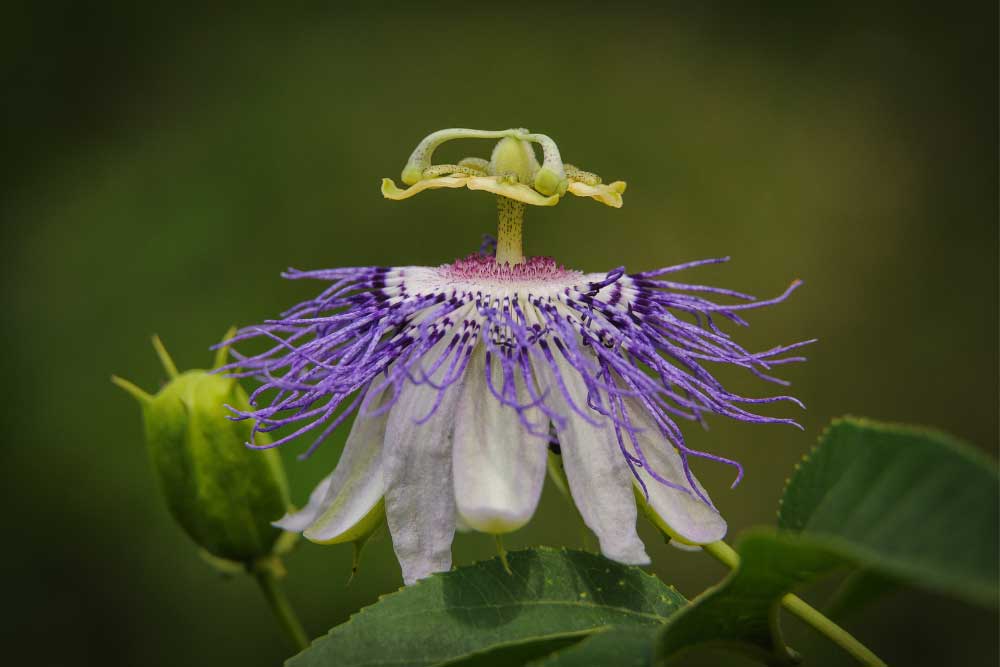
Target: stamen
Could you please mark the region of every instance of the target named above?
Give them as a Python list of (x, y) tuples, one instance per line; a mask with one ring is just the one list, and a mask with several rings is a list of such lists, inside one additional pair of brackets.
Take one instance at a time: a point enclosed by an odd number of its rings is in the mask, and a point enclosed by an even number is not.
[(483, 158), (471, 157), (467, 157), (459, 160), (458, 165), (475, 169), (485, 174), (488, 174), (489, 168), (489, 161)]
[(460, 164), (456, 165), (443, 164), (441, 165), (434, 165), (424, 170), (423, 175), (423, 179), (427, 179), (440, 177), (457, 173), (472, 176), (486, 176), (486, 169), (481, 169), (477, 166)]
[(566, 163), (564, 167), (566, 173), (566, 177), (570, 180), (584, 183), (591, 186), (601, 185), (602, 181), (601, 177), (596, 174), (582, 170), (572, 164)]

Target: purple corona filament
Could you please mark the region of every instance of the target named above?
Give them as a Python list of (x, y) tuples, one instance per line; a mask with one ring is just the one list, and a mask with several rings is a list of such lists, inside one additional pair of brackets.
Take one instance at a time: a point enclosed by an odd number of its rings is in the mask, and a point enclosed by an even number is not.
[[(303, 459), (354, 413), (373, 417), (391, 411), (405, 383), (429, 385), (439, 396), (417, 423), (431, 419), (449, 390), (461, 382), (475, 347), (484, 346), (486, 382), (491, 398), (517, 412), (524, 430), (548, 439), (550, 423), (559, 431), (573, 418), (595, 424), (606, 418), (613, 426), (620, 452), (647, 499), (649, 491), (638, 470), (644, 469), (653, 480), (712, 504), (691, 473), (691, 458), (703, 458), (734, 467), (737, 485), (744, 473), (739, 462), (689, 447), (676, 420), (704, 422), (708, 413), (746, 422), (796, 424), (793, 420), (759, 415), (750, 406), (781, 401), (802, 405), (794, 396), (744, 397), (726, 390), (708, 368), (712, 363), (738, 366), (771, 383), (787, 384), (771, 375), (773, 367), (805, 359), (792, 353), (813, 340), (779, 346), (760, 352), (748, 352), (717, 325), (719, 317), (745, 327), (741, 312), (783, 302), (801, 283), (796, 280), (778, 297), (763, 300), (732, 290), (668, 280), (663, 276), (729, 259), (703, 260), (636, 274), (617, 269), (601, 275), (569, 270), (547, 257), (533, 257), (517, 265), (499, 264), (489, 254), (489, 238), (481, 252), (439, 267), (368, 267), (285, 272), (286, 279), (314, 279), (330, 283), (323, 292), (263, 324), (242, 329), (228, 344), (234, 345), (254, 339), (265, 341), (268, 349), (256, 354), (233, 353), (236, 360), (223, 370), (236, 377), (253, 377), (262, 384), (251, 396), (252, 412), (231, 408), (235, 419), (253, 419), (256, 433), (291, 427), (292, 431), (259, 448), (280, 446), (306, 433), (316, 434)], [(635, 410), (645, 411), (661, 437), (680, 453), (686, 484), (666, 479), (651, 465), (640, 441)], [(574, 373), (587, 389), (585, 403), (570, 390), (566, 375)], [(377, 407), (364, 398), (384, 391), (388, 396)], [(527, 400), (518, 397), (517, 385), (527, 389)], [(717, 304), (708, 297), (729, 299), (730, 304)]]

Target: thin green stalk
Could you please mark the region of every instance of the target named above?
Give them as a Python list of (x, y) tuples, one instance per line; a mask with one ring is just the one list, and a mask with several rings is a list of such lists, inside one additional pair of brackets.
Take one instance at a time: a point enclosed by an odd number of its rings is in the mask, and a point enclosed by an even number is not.
[(277, 575), (269, 568), (260, 568), (254, 571), (254, 575), (266, 599), (291, 647), (298, 652), (307, 648), (309, 643), (308, 638), (287, 597), (278, 582)]
[(494, 534), (498, 554), (504, 569), (509, 576), (513, 574), (508, 562), (507, 556), (507, 552), (505, 548), (500, 534)]
[[(872, 667), (886, 667), (886, 663), (849, 633), (796, 595), (788, 593), (781, 600), (782, 606), (827, 638), (838, 645), (864, 665)], [(731, 569), (737, 568), (740, 562), (739, 554), (722, 540), (703, 546), (703, 550)]]

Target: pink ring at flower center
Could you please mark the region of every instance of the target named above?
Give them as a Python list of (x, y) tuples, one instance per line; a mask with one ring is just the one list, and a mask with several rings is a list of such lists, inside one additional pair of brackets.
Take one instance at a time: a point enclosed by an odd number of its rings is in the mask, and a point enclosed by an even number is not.
[(479, 280), (488, 280), (492, 282), (505, 282), (518, 283), (548, 281), (562, 281), (580, 274), (567, 269), (550, 257), (529, 257), (523, 263), (512, 266), (508, 263), (498, 264), (494, 258), (477, 255), (470, 255), (451, 264), (441, 266), (442, 275), (452, 280), (475, 282)]

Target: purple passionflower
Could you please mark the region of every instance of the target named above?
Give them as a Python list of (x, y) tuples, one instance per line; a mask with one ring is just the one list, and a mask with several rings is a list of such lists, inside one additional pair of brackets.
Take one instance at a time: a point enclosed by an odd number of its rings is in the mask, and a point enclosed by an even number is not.
[[(598, 176), (563, 164), (551, 139), (516, 129), (499, 132), (450, 130), (432, 134), (419, 145), (402, 173), (406, 191), (385, 180), (382, 194), (396, 200), (435, 187), (468, 187), (497, 193), (500, 216), (496, 255), (482, 252), (438, 267), (368, 267), (286, 272), (286, 279), (316, 279), (329, 283), (322, 293), (263, 324), (242, 329), (230, 344), (257, 338), (272, 342), (262, 354), (237, 354), (228, 371), (262, 382), (251, 397), (252, 411), (235, 411), (237, 419), (254, 419), (256, 432), (292, 427), (292, 432), (260, 448), (278, 446), (311, 431), (317, 435), (306, 456), (353, 414), (357, 415), (337, 467), (313, 492), (305, 509), (284, 516), (276, 525), (322, 543), (354, 541), (384, 512), (406, 584), (449, 568), (455, 526), (496, 534), (517, 530), (531, 518), (540, 498), (549, 457), (560, 458), (569, 490), (586, 525), (597, 535), (603, 555), (622, 563), (643, 564), (650, 561), (636, 531), (637, 504), (680, 545), (708, 544), (724, 537), (727, 525), (690, 469), (692, 458), (710, 459), (742, 470), (738, 462), (687, 446), (677, 420), (698, 421), (712, 413), (751, 423), (795, 423), (754, 413), (746, 406), (797, 399), (786, 396), (747, 398), (728, 391), (707, 368), (711, 363), (738, 366), (767, 381), (786, 384), (766, 374), (774, 366), (803, 359), (788, 354), (811, 340), (750, 353), (716, 325), (719, 317), (746, 326), (740, 312), (781, 302), (800, 284), (796, 281), (776, 298), (760, 301), (737, 291), (670, 280), (675, 272), (725, 261), (713, 258), (631, 275), (621, 268), (595, 274), (568, 269), (547, 257), (522, 257), (521, 226), (525, 204), (552, 205), (567, 191), (619, 207), (625, 183), (602, 184)], [(432, 150), (443, 141), (461, 137), (500, 138), (491, 160), (465, 159), (457, 165), (431, 165)], [(539, 165), (531, 143), (541, 144), (545, 160)]]

